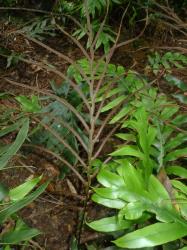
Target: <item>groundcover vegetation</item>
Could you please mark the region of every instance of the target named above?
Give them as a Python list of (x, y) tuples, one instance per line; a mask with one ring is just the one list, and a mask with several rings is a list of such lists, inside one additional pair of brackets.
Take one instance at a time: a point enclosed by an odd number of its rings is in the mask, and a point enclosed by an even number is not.
[(0, 4), (0, 81), (0, 242), (0, 250), (32, 249), (63, 250), (117, 250), (121, 249), (178, 250), (187, 250), (187, 170), (186, 166), (187, 150), (187, 76), (186, 72), (187, 58), (187, 46), (186, 42), (187, 30), (187, 1), (121, 0), (88, 0), (68, 1), (2, 0)]

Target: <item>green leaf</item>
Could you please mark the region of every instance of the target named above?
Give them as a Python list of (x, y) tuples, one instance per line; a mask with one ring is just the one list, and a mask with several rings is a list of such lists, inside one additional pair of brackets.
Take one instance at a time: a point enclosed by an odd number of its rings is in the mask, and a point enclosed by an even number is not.
[(167, 81), (168, 82), (172, 85), (177, 87), (182, 90), (185, 91), (187, 90), (187, 84), (185, 83), (181, 80), (173, 76), (168, 74), (168, 75), (165, 76), (165, 78)]
[[(156, 204), (156, 207), (153, 202), (152, 207), (150, 203), (150, 207), (146, 210), (152, 213), (156, 214), (156, 219), (161, 222), (168, 223), (173, 222), (177, 220), (178, 220), (179, 222), (182, 217), (178, 218), (179, 216), (179, 214), (175, 211), (170, 208), (171, 209), (167, 209), (166, 207), (168, 203), (168, 200), (163, 200), (159, 203), (161, 204)], [(169, 204), (171, 208), (171, 201), (169, 201)]]
[(149, 145), (149, 147), (152, 145), (156, 137), (157, 132), (156, 128), (153, 127), (149, 125), (147, 133), (147, 137)]
[(164, 67), (166, 70), (170, 70), (171, 68), (170, 64), (168, 62), (165, 58), (162, 58), (161, 62)]
[(121, 103), (123, 100), (124, 102), (125, 96), (120, 96), (118, 97), (117, 98), (110, 102), (101, 109), (101, 112), (105, 112), (115, 107)]
[(185, 67), (176, 61), (172, 61), (172, 62), (175, 66), (176, 67), (180, 69), (183, 69)]
[(110, 154), (112, 156), (133, 156), (137, 157), (141, 159), (143, 159), (144, 155), (139, 151), (138, 147), (134, 146), (125, 146), (117, 150)]
[(180, 212), (180, 213), (183, 217), (185, 220), (187, 217), (187, 196), (183, 194), (183, 193), (179, 191), (180, 192), (175, 192), (175, 201), (178, 208)]
[(131, 111), (132, 107), (129, 105), (128, 105), (124, 107), (120, 110), (121, 111), (117, 113), (112, 119), (109, 123), (109, 124), (113, 124), (117, 122), (124, 117)]
[(164, 202), (167, 201), (167, 205), (169, 205), (166, 207), (172, 208), (172, 207), (169, 194), (168, 193), (165, 188), (161, 183), (155, 176), (151, 175), (149, 179), (149, 181), (148, 190), (151, 195), (152, 200), (153, 200), (158, 203), (162, 202), (161, 203), (162, 205), (166, 203)]
[[(138, 132), (138, 135), (139, 143), (144, 153), (147, 155), (149, 154), (150, 145), (151, 141), (149, 143), (149, 139), (153, 140), (152, 139), (155, 135), (154, 128), (152, 131), (152, 129), (150, 130), (151, 127), (149, 127), (148, 120), (148, 115), (144, 107), (141, 107), (136, 111), (135, 115), (134, 115), (136, 120), (131, 120), (130, 124), (133, 129)], [(149, 136), (148, 137), (148, 132), (151, 135)], [(147, 130), (149, 129), (150, 131)]]
[(135, 135), (134, 135), (130, 133), (117, 133), (119, 134), (115, 134), (115, 136), (123, 140), (132, 142), (136, 142), (136, 138)]
[(167, 120), (172, 117), (172, 116), (178, 112), (179, 108), (178, 106), (171, 106), (173, 107), (168, 107), (164, 108), (162, 112), (161, 113), (161, 117), (163, 120)]
[(15, 188), (11, 189), (9, 193), (9, 197), (11, 201), (15, 201), (23, 199), (37, 184), (41, 179), (43, 177), (38, 177), (27, 181), (24, 183), (20, 185)]
[(7, 244), (3, 250), (14, 250), (8, 245)]
[(123, 176), (125, 185), (130, 189), (128, 190), (132, 190), (137, 193), (141, 193), (143, 194), (144, 185), (144, 181), (142, 177), (138, 171), (133, 167), (129, 161), (125, 160), (123, 160), (122, 164), (121, 162), (122, 172)]
[(119, 209), (123, 208), (126, 204), (126, 202), (122, 200), (118, 199), (110, 199), (104, 198), (96, 194), (93, 194), (92, 196), (92, 200), (97, 203), (102, 205), (106, 207), (112, 208)]
[(187, 180), (187, 169), (183, 167), (179, 166), (170, 166), (166, 168), (166, 169), (167, 174), (172, 174), (178, 176), (182, 178), (186, 178)]
[(140, 218), (145, 210), (146, 210), (146, 205), (139, 201), (135, 201), (137, 202), (128, 203), (127, 206), (125, 206), (122, 210), (124, 213), (126, 219), (129, 220), (135, 220)]
[(124, 185), (124, 181), (122, 177), (116, 174), (106, 170), (107, 169), (102, 168), (97, 176), (97, 178), (98, 182), (102, 184), (103, 186), (108, 187), (113, 187), (111, 186), (119, 187)]
[[(119, 188), (94, 188), (94, 191), (100, 196), (104, 198), (111, 199), (120, 199), (124, 201), (131, 202), (133, 202), (139, 200), (143, 198), (145, 199), (146, 193), (140, 194), (136, 193), (129, 189), (124, 186), (123, 186)], [(144, 197), (142, 196), (145, 195)]]
[(28, 97), (21, 95), (22, 96), (17, 96), (15, 99), (21, 104), (23, 111), (28, 112), (30, 112), (35, 113), (40, 111), (41, 109), (41, 107), (39, 103), (38, 97), (33, 95), (32, 95), (30, 100)]
[(7, 197), (9, 192), (8, 188), (4, 185), (0, 183), (0, 202), (6, 197)]
[(40, 234), (40, 231), (36, 229), (33, 229), (29, 228), (27, 229), (16, 231), (10, 232), (3, 234), (2, 239), (1, 237), (1, 242), (5, 244), (5, 243), (8, 244), (15, 244), (20, 243), (20, 242), (29, 240), (34, 237)]
[(106, 100), (108, 98), (112, 97), (112, 96), (117, 94), (121, 92), (123, 90), (120, 88), (115, 88), (109, 91), (108, 92), (106, 95), (106, 90), (108, 89), (104, 88), (105, 90), (104, 94), (103, 92), (102, 95), (96, 98), (96, 102), (101, 102), (99, 101)]
[(71, 239), (70, 246), (70, 250), (79, 250), (78, 247), (78, 242), (75, 236), (74, 235)]
[(180, 250), (187, 250), (187, 246), (185, 247), (178, 249)]
[(179, 146), (183, 143), (187, 141), (187, 135), (180, 133), (175, 137), (170, 140), (170, 141), (165, 144), (165, 149), (166, 151), (170, 151), (175, 148)]
[(99, 159), (94, 159), (93, 161), (92, 159), (91, 165), (93, 169), (95, 168), (96, 169), (100, 169), (102, 166), (102, 161)]
[(164, 160), (166, 161), (164, 162), (169, 161), (173, 161), (179, 158), (183, 157), (187, 157), (187, 148), (182, 148), (184, 149), (179, 149), (174, 151), (167, 154)]
[(17, 135), (16, 139), (9, 147), (6, 153), (3, 154), (0, 158), (0, 170), (4, 168), (13, 155), (15, 155), (22, 145), (26, 138), (28, 133), (29, 127), (29, 119), (24, 119), (23, 121), (23, 125), (20, 130), (18, 134)]
[(179, 239), (187, 235), (187, 226), (185, 227), (181, 224), (177, 222), (173, 222), (175, 223), (156, 223), (152, 225), (143, 228), (135, 231), (119, 238), (117, 240), (113, 241), (118, 247), (125, 248), (133, 248), (138, 249), (136, 248), (150, 247), (160, 245), (172, 241)]
[(187, 104), (187, 96), (186, 96), (182, 94), (175, 94), (172, 96), (182, 103)]
[(2, 92), (4, 93), (0, 93), (0, 99), (7, 99), (8, 96), (10, 96), (10, 93), (6, 92)]
[(5, 208), (0, 211), (0, 223), (2, 223), (13, 214), (15, 213), (21, 209), (26, 206), (34, 200), (42, 193), (43, 193), (46, 188), (47, 187), (49, 182), (42, 184), (37, 190), (25, 197), (21, 200), (12, 203), (7, 207)]
[(177, 117), (176, 116), (172, 122), (174, 125), (179, 126), (183, 125), (187, 123), (187, 118), (186, 114), (179, 114)]
[(20, 120), (15, 123), (7, 127), (2, 129), (0, 132), (0, 137), (1, 137), (18, 129), (23, 122), (23, 120)]
[(94, 191), (100, 196), (104, 198), (111, 199), (118, 199), (120, 195), (121, 192), (122, 194), (122, 189), (118, 188), (94, 188)]
[(172, 180), (171, 182), (174, 187), (179, 190), (186, 195), (187, 195), (187, 186), (181, 182), (176, 180)]
[(109, 217), (94, 221), (90, 223), (87, 223), (88, 226), (97, 231), (102, 232), (113, 232), (129, 228), (131, 225), (132, 227), (132, 222), (130, 221), (123, 220), (119, 221), (117, 216), (111, 216), (113, 217)]

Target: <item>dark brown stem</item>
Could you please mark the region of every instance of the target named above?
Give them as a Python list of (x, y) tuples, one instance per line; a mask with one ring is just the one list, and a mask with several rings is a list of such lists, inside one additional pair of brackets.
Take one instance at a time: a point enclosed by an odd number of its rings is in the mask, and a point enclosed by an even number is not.
[(128, 40), (129, 41), (122, 42), (116, 45), (116, 49), (120, 47), (124, 46), (133, 42), (140, 38), (144, 33), (146, 28), (147, 27), (149, 18), (148, 17), (148, 10), (146, 10), (146, 16), (144, 28), (142, 30), (137, 36), (133, 38)]

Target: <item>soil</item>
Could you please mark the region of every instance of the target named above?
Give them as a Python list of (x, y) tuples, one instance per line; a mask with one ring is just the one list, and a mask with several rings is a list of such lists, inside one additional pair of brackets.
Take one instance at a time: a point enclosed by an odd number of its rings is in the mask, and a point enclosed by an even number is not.
[[(23, 167), (9, 169), (1, 172), (0, 178), (0, 182), (2, 182), (10, 187), (14, 187), (31, 177), (43, 174), (43, 181), (50, 179), (52, 180), (46, 191), (35, 201), (23, 209), (19, 214), (29, 226), (37, 228), (43, 233), (30, 242), (31, 246), (26, 249), (33, 249), (33, 246), (37, 249), (54, 250), (66, 250), (70, 249), (70, 243), (73, 237), (79, 233), (80, 217), (83, 211), (85, 195), (82, 185), (72, 173), (66, 175), (65, 179), (59, 179), (59, 165), (54, 159), (47, 156), (42, 151), (34, 149), (25, 149), (13, 159), (12, 165)], [(8, 84), (3, 78), (7, 77), (17, 82), (25, 84), (29, 86), (36, 86), (42, 89), (50, 89), (50, 81), (54, 80), (58, 86), (63, 81), (55, 74), (36, 66), (28, 65), (24, 62), (20, 62), (14, 67), (6, 68), (6, 60), (0, 56), (0, 73), (1, 77), (0, 88), (1, 93), (7, 91), (14, 95), (27, 94), (31, 94), (31, 90), (29, 90)], [(145, 65), (147, 61), (147, 56), (156, 47), (163, 46), (168, 46), (168, 41), (164, 42), (157, 37), (156, 42), (152, 39), (145, 35), (136, 43), (124, 47), (117, 50), (112, 60), (115, 64), (120, 64), (130, 69), (136, 70), (141, 73), (145, 73)], [(68, 66), (67, 63), (53, 54), (21, 36), (15, 34), (10, 37), (4, 37), (0, 40), (10, 50), (29, 55), (33, 60), (47, 61), (56, 66), (61, 72), (65, 72)], [(48, 38), (45, 42), (50, 46), (64, 53), (73, 60), (81, 59), (82, 55), (79, 49), (63, 36), (58, 35), (58, 37)], [(89, 201), (87, 208), (88, 219), (102, 218), (108, 211), (96, 205)], [(103, 235), (94, 232), (85, 227), (81, 237), (81, 242), (85, 244), (94, 241), (103, 237)], [(176, 70), (175, 75), (187, 83), (187, 75), (185, 70)], [(187, 47), (187, 43), (180, 44), (181, 37), (176, 36), (172, 44), (173, 47)], [(177, 90), (161, 85), (162, 90), (167, 93), (172, 93)], [(7, 101), (3, 101), (7, 106), (15, 105), (14, 99)], [(106, 154), (112, 151), (110, 142), (103, 152)], [(5, 138), (10, 143), (13, 138)], [(13, 28), (9, 27), (10, 31)]]

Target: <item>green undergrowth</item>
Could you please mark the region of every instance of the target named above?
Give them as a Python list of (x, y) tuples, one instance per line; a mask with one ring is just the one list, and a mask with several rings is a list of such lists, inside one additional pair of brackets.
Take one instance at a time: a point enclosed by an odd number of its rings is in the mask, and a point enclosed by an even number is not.
[[(120, 123), (121, 130), (116, 134), (117, 138), (121, 139), (122, 144), (118, 146), (116, 150), (109, 155), (113, 158), (106, 164), (104, 162), (96, 179), (101, 186), (93, 189), (92, 200), (106, 207), (113, 209), (113, 216), (108, 217), (88, 223), (91, 228), (98, 231), (112, 234), (115, 239), (113, 243), (117, 246), (123, 249), (133, 248), (134, 249), (141, 248), (158, 249), (154, 246), (163, 245), (165, 249), (170, 249), (169, 241), (177, 249), (181, 248), (185, 245), (182, 239), (187, 233), (186, 221), (187, 217), (186, 210), (187, 209), (186, 184), (185, 180), (187, 176), (186, 164), (187, 150), (186, 144), (187, 136), (186, 125), (187, 121), (186, 117), (186, 113), (180, 112), (180, 106), (173, 100), (169, 100), (165, 94), (158, 92), (157, 88), (149, 85), (146, 80), (142, 78), (130, 71), (124, 81), (127, 81), (124, 88), (117, 87), (107, 92), (107, 96), (110, 100), (107, 105), (103, 107), (102, 112), (107, 112), (121, 103), (121, 107), (109, 123), (112, 124)], [(131, 81), (128, 89), (128, 77)], [(135, 94), (130, 98), (128, 98), (133, 92)], [(128, 103), (122, 104), (128, 99)]]
[[(106, 53), (108, 52), (110, 47), (115, 43), (116, 31), (112, 28), (113, 19), (117, 19), (118, 22), (120, 22), (118, 14), (122, 15), (123, 11), (127, 8), (125, 26), (129, 34), (135, 29), (135, 27), (143, 17), (147, 10), (151, 10), (148, 13), (149, 23), (164, 19), (164, 13), (162, 9), (158, 9), (157, 7), (156, 1), (152, 0), (124, 1), (120, 0), (96, 0), (94, 1), (90, 0), (86, 1), (82, 0), (75, 1), (61, 0), (55, 2), (53, 1), (46, 1), (42, 0), (38, 1), (7, 0), (2, 2), (2, 7), (8, 7), (27, 8), (33, 10), (27, 12), (29, 15), (21, 15), (12, 13), (7, 10), (6, 17), (9, 24), (16, 24), (20, 27), (19, 31), (23, 32), (28, 36), (43, 40), (50, 36), (58, 36), (59, 32), (55, 24), (57, 22), (63, 30), (71, 29), (71, 34), (78, 40), (85, 41), (85, 47), (90, 48), (90, 39), (88, 35), (90, 29), (87, 22), (87, 16), (90, 15), (90, 23), (92, 27), (93, 37), (99, 31), (97, 39), (94, 45), (94, 50), (102, 49)], [(177, 3), (171, 2), (170, 9), (174, 8), (180, 12), (180, 10), (185, 10), (187, 3), (184, 1), (178, 1)], [(165, 1), (160, 1), (161, 6), (165, 6)], [(106, 14), (105, 21), (103, 23), (103, 18)], [(41, 11), (41, 13), (37, 15), (37, 11)], [(31, 18), (28, 17), (32, 13)], [(74, 24), (76, 19), (76, 25)]]
[(162, 74), (166, 84), (169, 84), (172, 88), (172, 86), (176, 88), (178, 93), (174, 94), (171, 95), (182, 104), (187, 104), (187, 98), (185, 94), (187, 87), (186, 83), (182, 80), (177, 77), (173, 71), (176, 69), (183, 70), (185, 70), (187, 65), (187, 56), (183, 54), (176, 52), (169, 52), (165, 53), (162, 57), (158, 52), (156, 52), (152, 55), (148, 56), (148, 59), (149, 65), (146, 69), (152, 70), (155, 75), (157, 75)]
[[(48, 184), (47, 183), (39, 185), (42, 175), (41, 177), (31, 178), (26, 180), (18, 186), (11, 188), (1, 181), (0, 184), (0, 221), (1, 229), (0, 240), (0, 244), (5, 250), (12, 249), (11, 245), (23, 245), (28, 246), (31, 239), (42, 233), (38, 230), (30, 227), (25, 224), (18, 214), (21, 209), (29, 204), (34, 200), (41, 194), (43, 193), (45, 189)], [(1, 140), (0, 145), (0, 171), (7, 171), (14, 167), (12, 159), (18, 152), (25, 141), (28, 135), (29, 129), (29, 118), (24, 117), (21, 113), (17, 112), (14, 108), (8, 108), (1, 105), (0, 116), (0, 136)], [(15, 139), (8, 143), (2, 139), (8, 136), (11, 136), (11, 134), (16, 134)], [(10, 98), (9, 93), (1, 93), (0, 98), (1, 100), (5, 100)], [(9, 224), (9, 228), (5, 226)]]
[[(41, 70), (52, 72), (63, 79), (61, 85), (50, 80), (50, 90), (14, 83), (29, 90), (31, 94), (22, 94), (14, 96), (9, 93), (0, 93), (1, 108), (0, 113), (0, 171), (15, 167), (12, 160), (21, 151), (24, 143), (49, 154), (59, 168), (61, 174), (57, 178), (62, 179), (72, 175), (81, 195), (85, 197), (83, 208), (84, 212), (80, 214), (80, 228), (85, 223), (95, 231), (106, 233), (106, 241), (100, 241), (80, 246), (80, 231), (73, 238), (71, 250), (84, 249), (90, 250), (127, 249), (155, 249), (172, 250), (186, 249), (187, 223), (187, 191), (186, 180), (187, 176), (186, 161), (187, 156), (186, 103), (186, 83), (175, 75), (176, 70), (184, 70), (187, 63), (187, 57), (181, 53), (169, 52), (162, 54), (156, 52), (148, 56), (146, 71), (152, 72), (148, 76), (142, 75), (135, 71), (113, 63), (110, 57), (111, 47), (115, 42), (116, 33), (110, 25), (110, 15), (106, 16), (106, 20), (102, 23), (106, 10), (111, 14), (113, 9), (118, 10), (127, 8), (127, 1), (111, 0), (112, 1), (99, 0), (95, 1), (87, 1), (87, 6), (81, 1), (59, 1), (57, 5), (52, 7), (54, 16), (39, 16), (34, 20), (19, 28), (19, 32), (38, 45), (53, 53), (44, 41), (47, 37), (56, 35), (59, 27), (62, 32), (66, 33), (68, 27), (67, 22), (69, 13), (74, 16), (82, 24), (77, 28), (71, 28), (68, 38), (74, 41), (86, 56), (76, 61), (55, 50), (60, 58), (68, 64), (66, 72), (62, 72), (50, 62), (37, 60), (34, 64), (29, 54), (23, 55), (8, 49), (3, 44), (0, 52), (7, 60), (6, 68), (12, 70), (22, 62), (32, 65), (39, 65)], [(9, 221), (14, 222), (9, 231), (3, 230), (0, 234), (0, 243), (4, 250), (14, 250), (13, 246), (22, 245), (29, 248), (30, 240), (41, 232), (36, 229), (29, 228), (20, 217), (18, 212), (39, 196), (45, 189), (48, 183), (40, 185), (41, 176), (28, 179), (17, 187), (11, 188), (0, 182), (0, 224), (3, 229)], [(129, 11), (127, 15), (127, 26), (131, 28), (149, 7), (152, 11), (155, 1), (130, 1), (129, 6)], [(106, 216), (98, 220), (89, 221), (86, 217), (86, 211), (90, 193), (92, 193), (92, 201), (107, 208)], [(166, 95), (156, 83), (164, 83), (170, 91)], [(66, 15), (55, 19), (55, 13), (59, 15), (59, 11), (64, 11)], [(101, 59), (97, 59), (96, 52), (100, 47), (102, 54)], [(111, 145), (110, 152), (105, 153), (104, 148)], [(12, 6), (14, 1), (7, 1), (5, 6)], [(6, 102), (14, 104), (7, 107)], [(106, 242), (107, 248), (102, 247)], [(150, 81), (149, 76), (154, 79)]]
[[(162, 245), (164, 249), (170, 249), (171, 241), (175, 249), (185, 248), (185, 238), (187, 234), (186, 220), (187, 216), (187, 191), (186, 183), (187, 173), (186, 166), (187, 148), (186, 113), (180, 109), (180, 105), (174, 99), (159, 91), (152, 81), (132, 70), (128, 70), (122, 66), (109, 63), (107, 66), (104, 60), (94, 61), (91, 65), (87, 59), (83, 58), (68, 67), (66, 74), (67, 78), (59, 88), (52, 80), (51, 87), (55, 96), (32, 95), (28, 96), (21, 95), (14, 98), (17, 103), (17, 109), (1, 110), (1, 137), (16, 131), (17, 135), (14, 142), (9, 145), (1, 145), (0, 163), (2, 169), (7, 167), (12, 157), (18, 152), (25, 140), (29, 140), (33, 145), (40, 145), (59, 156), (64, 158), (68, 163), (62, 161), (60, 166), (61, 174), (60, 178), (64, 178), (69, 171), (69, 165), (76, 166), (82, 177), (99, 172), (91, 187), (93, 192), (92, 201), (111, 209), (110, 216), (91, 222), (87, 222), (88, 226), (97, 231), (107, 233), (112, 237), (113, 249), (135, 249), (140, 248), (159, 249), (156, 247)], [(93, 169), (85, 170), (81, 164), (83, 148), (88, 149), (90, 143), (88, 135), (81, 125), (76, 111), (87, 124), (90, 120), (90, 113), (86, 111), (84, 103), (80, 95), (72, 86), (72, 80), (87, 99), (89, 104), (93, 101), (87, 81), (94, 79), (97, 84), (105, 70), (102, 84), (95, 98), (95, 104), (101, 114), (96, 121), (95, 126), (99, 128), (103, 122), (103, 117), (112, 112), (110, 118), (107, 122), (107, 126), (113, 127), (118, 126), (117, 132), (111, 136), (121, 142), (121, 146), (114, 143), (115, 150), (108, 155), (102, 155), (93, 161)], [(1, 203), (3, 208), (0, 212), (0, 220), (2, 224), (11, 218), (15, 221), (15, 226), (8, 232), (1, 235), (1, 242), (6, 245), (25, 243), (40, 232), (34, 229), (29, 229), (15, 213), (28, 204), (44, 191), (47, 184), (44, 184), (32, 191), (39, 182), (41, 177), (29, 180), (14, 189), (10, 189), (1, 185)], [(187, 90), (184, 84), (171, 75), (171, 69), (167, 68), (170, 72), (164, 75), (164, 79), (183, 90)], [(29, 120), (41, 119), (38, 124), (29, 130)], [(186, 57), (175, 53), (176, 60), (182, 57), (182, 63), (186, 64)], [(1, 93), (1, 99), (10, 98), (8, 93)], [(161, 62), (159, 67), (167, 67), (160, 57)], [(10, 116), (14, 116), (15, 122), (11, 123)], [(69, 109), (66, 103), (76, 109)], [(110, 161), (103, 162), (109, 157)], [(150, 65), (154, 68), (149, 58)], [(57, 100), (51, 100), (56, 96)]]

